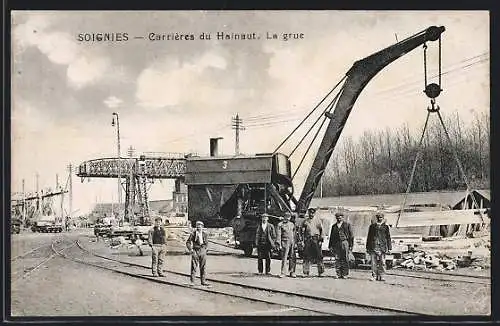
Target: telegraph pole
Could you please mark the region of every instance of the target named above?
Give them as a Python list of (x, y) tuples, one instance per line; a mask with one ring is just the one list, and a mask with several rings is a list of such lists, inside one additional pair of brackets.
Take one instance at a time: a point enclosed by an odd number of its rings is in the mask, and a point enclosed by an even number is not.
[[(112, 115), (113, 115), (112, 126), (115, 126), (115, 122), (114, 117), (116, 116), (117, 139), (118, 171), (118, 211), (120, 212), (122, 204), (122, 198), (121, 171), (121, 159), (120, 138), (120, 133), (119, 116), (117, 112), (113, 112)], [(124, 218), (125, 217), (121, 217), (119, 213), (119, 218), (122, 223)]]
[(244, 126), (242, 125), (243, 121), (239, 116), (237, 113), (236, 116), (232, 118), (232, 129), (235, 129), (235, 155), (239, 155), (239, 134), (240, 130), (245, 130)]
[(71, 220), (72, 217), (72, 201), (73, 197), (72, 188), (72, 165), (71, 162), (68, 166), (69, 176), (69, 211), (68, 215)]
[(41, 212), (41, 205), (42, 207), (41, 198), (39, 192), (39, 175), (37, 171), (35, 175), (36, 179), (36, 186), (37, 204), (37, 214), (40, 214)]
[[(64, 217), (63, 203), (64, 197), (64, 192), (62, 192), (61, 195), (60, 206), (61, 218), (61, 222), (63, 223), (65, 222)], [(58, 174), (56, 174), (56, 188), (55, 192), (58, 192), (60, 190), (59, 179)]]
[(22, 185), (23, 201), (22, 210), (23, 226), (23, 228), (26, 222), (26, 202), (25, 197), (26, 199), (25, 190), (25, 181), (26, 180), (22, 179)]

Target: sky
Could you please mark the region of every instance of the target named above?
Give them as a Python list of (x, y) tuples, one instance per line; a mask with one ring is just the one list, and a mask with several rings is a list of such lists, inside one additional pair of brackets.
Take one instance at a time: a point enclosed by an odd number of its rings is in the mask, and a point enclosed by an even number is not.
[[(62, 184), (68, 180), (68, 163), (76, 167), (86, 160), (117, 156), (116, 128), (111, 125), (112, 113), (119, 112), (122, 157), (131, 145), (137, 153), (152, 152), (209, 153), (209, 137), (221, 137), (221, 154), (234, 155), (234, 132), (231, 128), (231, 118), (238, 113), (246, 128), (240, 132), (240, 151), (245, 154), (272, 152), (280, 143), (348, 71), (354, 62), (434, 25), (446, 26), (442, 38), (442, 93), (437, 100), (443, 116), (457, 112), (465, 121), (469, 115), (490, 111), (489, 96), (489, 16), (487, 11), (179, 11), (102, 12), (93, 11), (14, 11), (12, 15), (12, 68), (11, 145), (12, 192), (21, 191), (24, 178), (26, 191), (35, 191), (37, 173), (40, 188), (55, 186), (56, 174)], [(400, 127), (407, 123), (411, 130), (420, 131), (425, 120), (429, 100), (423, 93), (423, 49), (419, 47), (389, 65), (370, 81), (357, 100), (338, 143), (339, 148), (348, 136), (356, 138), (368, 130), (374, 131)], [(116, 180), (95, 178), (83, 182), (73, 175), (73, 211), (87, 213), (96, 202), (117, 201)], [(165, 180), (152, 185), (150, 196), (152, 200), (171, 198), (173, 181)], [(434, 77), (437, 71), (437, 41), (428, 43), (428, 75)], [(216, 40), (217, 32), (260, 35), (260, 39), (234, 40)], [(122, 41), (85, 41), (97, 33), (121, 34)], [(312, 161), (309, 155), (296, 179), (299, 188)], [(175, 40), (176, 35), (193, 35), (194, 40)], [(199, 40), (200, 33), (211, 34), (211, 40)], [(283, 33), (290, 33), (300, 38), (284, 40)], [(293, 139), (283, 151), (289, 151), (298, 141)], [(153, 32), (165, 40), (148, 40)], [(292, 158), (292, 168), (298, 164), (300, 155)], [(275, 33), (279, 39), (266, 39)]]

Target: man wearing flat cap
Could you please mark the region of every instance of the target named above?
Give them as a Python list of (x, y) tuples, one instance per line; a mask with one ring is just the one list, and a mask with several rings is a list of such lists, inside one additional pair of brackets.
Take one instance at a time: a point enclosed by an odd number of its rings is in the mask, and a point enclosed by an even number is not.
[(344, 220), (344, 213), (340, 212), (335, 213), (336, 223), (332, 226), (329, 241), (329, 250), (335, 254), (336, 262), (336, 270), (337, 278), (344, 279), (349, 277), (349, 255), (352, 251), (354, 240), (351, 224)]
[(207, 233), (203, 229), (204, 225), (202, 221), (196, 221), (196, 228), (189, 236), (186, 242), (186, 246), (191, 254), (191, 274), (190, 278), (192, 286), (194, 284), (195, 277), (199, 266), (200, 272), (201, 285), (208, 285), (206, 282), (206, 273), (205, 269), (208, 243), (208, 237)]
[(265, 271), (266, 275), (270, 275), (271, 263), (271, 251), (275, 248), (276, 236), (274, 225), (268, 222), (268, 214), (264, 213), (261, 218), (261, 222), (258, 227), (256, 232), (255, 245), (257, 247), (258, 257), (258, 270), (259, 274), (263, 274), (263, 260), (265, 260)]
[(148, 243), (152, 250), (152, 262), (151, 267), (153, 276), (163, 276), (163, 266), (165, 259), (167, 239), (166, 231), (162, 224), (162, 218), (158, 216), (154, 221), (154, 227), (149, 230), (148, 235)]
[(311, 263), (317, 264), (318, 272), (318, 277), (322, 275), (324, 271), (323, 257), (322, 252), (322, 244), (324, 236), (324, 230), (321, 221), (315, 216), (316, 210), (315, 208), (309, 208), (307, 212), (307, 219), (302, 224), (302, 238), (304, 241), (303, 266), (303, 273), (305, 277), (309, 277)]
[(391, 237), (389, 228), (384, 219), (384, 214), (378, 211), (375, 215), (375, 222), (370, 225), (367, 238), (366, 247), (367, 253), (371, 254), (372, 274), (371, 281), (384, 281), (383, 275), (385, 274), (385, 257), (392, 249)]
[(295, 230), (295, 226), (293, 222), (291, 222), (292, 212), (285, 212), (283, 219), (277, 226), (277, 244), (281, 254), (281, 272), (280, 277), (283, 277), (287, 274), (286, 265), (288, 259), (288, 271), (291, 277), (295, 277), (294, 254)]

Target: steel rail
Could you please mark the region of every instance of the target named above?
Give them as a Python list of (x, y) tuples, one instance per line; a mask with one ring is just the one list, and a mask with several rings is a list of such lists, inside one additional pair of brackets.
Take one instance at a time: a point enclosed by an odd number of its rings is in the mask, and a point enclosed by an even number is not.
[[(346, 306), (355, 307), (369, 311), (385, 312), (387, 314), (421, 315), (427, 315), (420, 312), (414, 312), (396, 309), (365, 304), (349, 301), (319, 296), (310, 295), (296, 292), (265, 288), (265, 287), (251, 285), (211, 278), (206, 279), (211, 282), (228, 285), (235, 286), (247, 289), (270, 292), (276, 294), (291, 296), (308, 300), (311, 300)], [(101, 258), (110, 261), (122, 264), (146, 269), (150, 269), (150, 267), (145, 265), (127, 262), (102, 255), (93, 252), (83, 247), (77, 239), (76, 244), (81, 250), (93, 256)], [(191, 276), (187, 273), (183, 273), (170, 270), (165, 270), (166, 273), (187, 277)], [(148, 279), (158, 281), (158, 279), (146, 277)], [(328, 313), (332, 313), (323, 311), (317, 311), (315, 312)], [(160, 279), (160, 281), (169, 284), (168, 281), (164, 281)]]
[[(178, 282), (176, 282), (155, 277), (142, 275), (102, 265), (77, 258), (68, 256), (67, 254), (60, 252), (54, 249), (54, 255), (59, 255), (64, 258), (68, 259), (75, 262), (105, 270), (138, 279), (140, 279), (162, 284), (175, 286), (195, 290), (202, 291), (214, 294), (228, 296), (232, 298), (238, 298), (250, 301), (285, 307), (323, 314), (330, 315), (337, 315), (333, 313), (297, 305), (276, 302), (271, 300), (261, 299), (249, 296), (232, 293), (226, 291), (216, 290), (209, 287), (196, 287)], [(112, 259), (108, 259), (108, 260), (131, 266), (144, 268), (144, 265), (134, 264)], [(107, 258), (92, 253), (80, 246), (79, 242), (76, 242), (77, 246), (82, 250), (92, 255), (106, 260)], [(175, 272), (165, 271), (167, 273), (176, 274)]]

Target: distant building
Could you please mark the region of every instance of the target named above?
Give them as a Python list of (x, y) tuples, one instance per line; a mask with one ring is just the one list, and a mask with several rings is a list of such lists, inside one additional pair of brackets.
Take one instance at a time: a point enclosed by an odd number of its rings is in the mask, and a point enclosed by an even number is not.
[(182, 182), (178, 179), (176, 179), (175, 182), (175, 188), (173, 194), (173, 211), (176, 213), (182, 213), (187, 214), (188, 198), (187, 186)]

